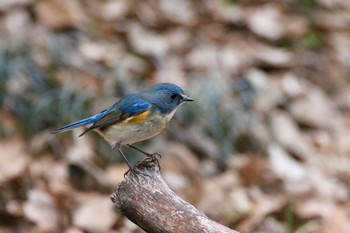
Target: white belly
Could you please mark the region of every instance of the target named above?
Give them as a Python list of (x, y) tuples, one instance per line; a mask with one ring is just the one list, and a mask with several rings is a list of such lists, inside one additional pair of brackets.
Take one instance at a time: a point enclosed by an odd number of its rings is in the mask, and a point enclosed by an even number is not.
[(175, 113), (176, 109), (166, 117), (160, 117), (160, 115), (156, 114), (146, 121), (142, 123), (131, 123), (126, 121), (113, 125), (102, 131), (98, 129), (96, 131), (110, 144), (112, 148), (117, 144), (123, 145), (127, 144), (131, 144), (148, 139), (158, 134), (165, 128), (167, 124)]

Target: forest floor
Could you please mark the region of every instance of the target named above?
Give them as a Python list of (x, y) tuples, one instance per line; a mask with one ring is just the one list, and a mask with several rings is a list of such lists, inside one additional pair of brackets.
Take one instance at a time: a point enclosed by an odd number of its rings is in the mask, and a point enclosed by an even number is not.
[[(163, 155), (160, 162), (164, 179), (177, 194), (217, 221), (243, 233), (310, 233), (349, 232), (350, 224), (350, 1), (346, 0), (219, 0), (185, 1), (147, 0), (143, 1), (101, 0), (0, 0), (0, 232), (61, 232), (70, 233), (93, 232), (143, 232), (114, 208), (109, 196), (115, 186), (120, 183), (127, 168), (116, 152), (93, 132), (78, 138), (81, 130), (55, 135), (49, 133), (55, 128), (98, 112), (111, 105), (123, 95), (160, 82), (172, 82), (182, 87), (195, 101), (181, 107), (163, 133), (152, 139), (138, 145), (145, 150), (158, 152)], [(132, 151), (124, 150), (133, 163), (143, 158)]]

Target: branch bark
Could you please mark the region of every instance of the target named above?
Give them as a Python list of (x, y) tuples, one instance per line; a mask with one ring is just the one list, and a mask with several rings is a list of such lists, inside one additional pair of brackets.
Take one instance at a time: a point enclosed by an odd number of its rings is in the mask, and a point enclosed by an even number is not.
[(119, 184), (116, 189), (111, 195), (112, 200), (126, 217), (147, 232), (158, 233), (217, 233), (239, 233), (230, 229), (210, 219), (191, 205), (180, 198), (169, 188), (160, 175), (158, 163), (156, 159), (147, 158), (136, 165), (134, 172), (130, 172), (126, 174), (124, 181)]

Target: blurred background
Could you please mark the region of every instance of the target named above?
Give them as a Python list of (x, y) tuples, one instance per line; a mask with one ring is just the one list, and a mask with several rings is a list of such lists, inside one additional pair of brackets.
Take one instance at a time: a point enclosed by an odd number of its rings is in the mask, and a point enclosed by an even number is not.
[[(115, 209), (109, 198), (111, 192), (122, 179), (127, 167), (118, 154), (93, 132), (78, 138), (83, 129), (56, 135), (49, 134), (55, 128), (99, 112), (112, 104), (123, 95), (162, 82), (170, 82), (180, 85), (195, 102), (186, 104), (179, 109), (167, 129), (161, 135), (136, 145), (147, 151), (161, 153), (162, 177), (177, 194), (217, 221), (241, 232), (272, 233), (349, 232), (350, 226), (350, 0), (205, 0), (197, 1), (175, 0), (149, 0), (139, 1), (115, 0), (0, 0), (0, 232), (58, 232), (71, 233), (94, 232), (143, 232)], [(124, 150), (133, 163), (145, 158), (133, 151)]]

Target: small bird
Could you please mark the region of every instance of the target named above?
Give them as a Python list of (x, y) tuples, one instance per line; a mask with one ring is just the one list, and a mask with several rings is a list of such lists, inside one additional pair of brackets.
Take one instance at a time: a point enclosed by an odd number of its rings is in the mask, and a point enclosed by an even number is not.
[(166, 126), (173, 116), (179, 106), (188, 101), (193, 101), (193, 99), (186, 96), (183, 90), (175, 84), (167, 83), (160, 83), (153, 86), (135, 93), (130, 94), (123, 97), (113, 105), (97, 114), (92, 116), (69, 124), (56, 129), (51, 133), (58, 133), (67, 131), (81, 126), (90, 125), (79, 137), (92, 130), (96, 131), (100, 135), (109, 143), (112, 149), (116, 147), (131, 170), (134, 168), (127, 159), (121, 149), (125, 145), (144, 154), (149, 157), (156, 155), (156, 153), (152, 154), (144, 151), (131, 144), (148, 139), (160, 133)]

